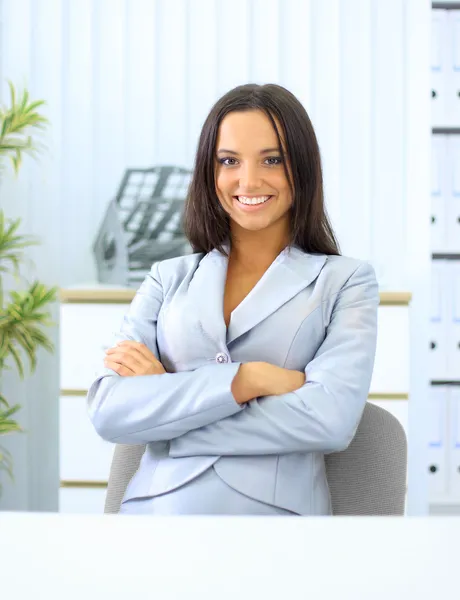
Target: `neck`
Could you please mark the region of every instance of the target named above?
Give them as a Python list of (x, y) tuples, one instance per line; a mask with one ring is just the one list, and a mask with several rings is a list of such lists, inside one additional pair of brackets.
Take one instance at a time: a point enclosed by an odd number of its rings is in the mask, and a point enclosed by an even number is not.
[(240, 229), (237, 232), (232, 230), (230, 260), (234, 265), (238, 265), (241, 268), (254, 271), (265, 270), (286, 247), (289, 243), (289, 235), (284, 231), (276, 233), (269, 228), (259, 231), (251, 231)]

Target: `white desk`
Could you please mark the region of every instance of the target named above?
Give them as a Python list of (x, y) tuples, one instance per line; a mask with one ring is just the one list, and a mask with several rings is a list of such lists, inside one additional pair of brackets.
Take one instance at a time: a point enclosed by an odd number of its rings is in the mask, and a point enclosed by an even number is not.
[(418, 600), (460, 597), (460, 585), (458, 581), (458, 541), (460, 537), (460, 518), (215, 518), (162, 518), (83, 515), (0, 513), (0, 597), (10, 600), (24, 600), (36, 597), (71, 600), (143, 600), (147, 598), (166, 600), (301, 600), (311, 598), (318, 600)]

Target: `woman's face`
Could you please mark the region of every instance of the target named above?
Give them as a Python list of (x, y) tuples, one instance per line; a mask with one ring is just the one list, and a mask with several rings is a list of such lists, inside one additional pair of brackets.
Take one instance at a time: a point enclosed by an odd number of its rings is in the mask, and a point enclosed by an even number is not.
[[(233, 233), (239, 229), (254, 231), (260, 231), (268, 228), (285, 233), (289, 230), (289, 210), (292, 204), (292, 197), (287, 177), (282, 162), (277, 136), (269, 119), (263, 111), (253, 110), (241, 112), (231, 112), (221, 121), (216, 146), (216, 190), (220, 203), (230, 218)], [(281, 128), (277, 122), (278, 129), (282, 138)]]

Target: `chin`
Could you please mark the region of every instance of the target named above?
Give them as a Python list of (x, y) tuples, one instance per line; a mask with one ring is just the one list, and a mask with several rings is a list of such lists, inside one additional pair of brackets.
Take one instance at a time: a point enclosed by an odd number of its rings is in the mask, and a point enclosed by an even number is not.
[(273, 223), (265, 222), (259, 222), (247, 220), (248, 221), (233, 221), (238, 227), (247, 231), (261, 231), (270, 227)]

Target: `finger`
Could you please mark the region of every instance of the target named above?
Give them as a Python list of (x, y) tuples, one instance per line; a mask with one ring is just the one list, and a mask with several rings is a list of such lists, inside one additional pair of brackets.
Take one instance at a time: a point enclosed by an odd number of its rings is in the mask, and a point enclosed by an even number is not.
[(136, 346), (134, 344), (122, 342), (123, 343), (118, 343), (114, 346), (110, 347), (105, 350), (106, 354), (111, 354), (120, 352), (121, 350), (126, 351), (132, 351), (137, 350)]
[(140, 349), (134, 346), (122, 345), (124, 346), (118, 345), (107, 349), (105, 352), (108, 355), (110, 355), (122, 353), (128, 353), (134, 355), (140, 356), (144, 356), (144, 355), (140, 350)]
[(130, 369), (124, 365), (115, 362), (113, 361), (107, 360), (103, 362), (107, 368), (111, 369), (117, 373), (121, 376), (135, 376), (135, 373)]
[(119, 351), (119, 348), (117, 347), (112, 347), (105, 350), (106, 355), (107, 354), (111, 354), (115, 353)]
[[(117, 351), (117, 348), (130, 351), (136, 353), (138, 360), (142, 362), (148, 370), (153, 364), (154, 367), (163, 369), (163, 366), (154, 353), (152, 353), (148, 347), (144, 344), (140, 342), (133, 340), (123, 340), (120, 342), (118, 342), (114, 349), (111, 349), (108, 353), (110, 354)], [(147, 363), (143, 362), (147, 360)]]
[(119, 355), (122, 356), (129, 356), (137, 362), (139, 366), (145, 369), (150, 367), (152, 365), (161, 365), (154, 357), (150, 358), (146, 358), (140, 351), (138, 348), (130, 346), (119, 346), (116, 351), (110, 354), (111, 359), (112, 358)]
[(117, 363), (121, 364), (129, 368), (136, 373), (142, 370), (147, 366), (147, 361), (142, 360), (142, 355), (137, 356), (130, 352), (120, 352), (118, 353), (114, 353), (110, 355), (110, 360)]
[(144, 357), (150, 361), (157, 361), (159, 362), (157, 358), (153, 352), (144, 344), (140, 342), (129, 340), (124, 340), (117, 343), (117, 347), (130, 347), (140, 352)]

